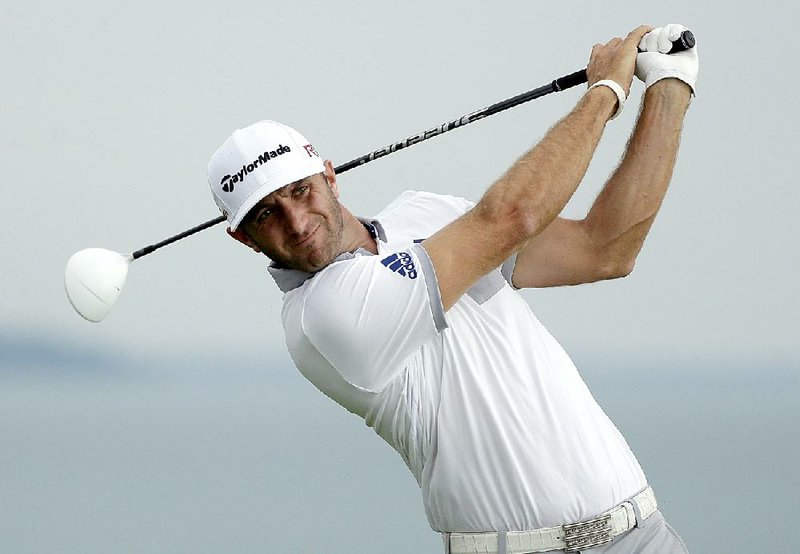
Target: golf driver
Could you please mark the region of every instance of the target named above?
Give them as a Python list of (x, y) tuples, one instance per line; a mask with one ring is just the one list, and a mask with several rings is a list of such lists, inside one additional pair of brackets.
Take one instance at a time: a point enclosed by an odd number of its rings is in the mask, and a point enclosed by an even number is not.
[[(65, 272), (65, 287), (67, 296), (74, 309), (84, 318), (93, 322), (101, 322), (113, 307), (124, 285), (131, 262), (160, 248), (225, 221), (225, 216), (219, 216), (157, 243), (145, 247), (130, 254), (122, 254), (102, 248), (88, 248), (75, 253), (67, 262)], [(587, 82), (587, 72), (583, 69), (556, 79), (547, 85), (531, 90), (431, 128), (352, 160), (335, 168), (335, 172), (339, 174), (395, 152), (460, 127), (554, 92), (559, 92)], [(695, 45), (695, 38), (688, 29), (674, 42), (669, 54), (689, 49)]]

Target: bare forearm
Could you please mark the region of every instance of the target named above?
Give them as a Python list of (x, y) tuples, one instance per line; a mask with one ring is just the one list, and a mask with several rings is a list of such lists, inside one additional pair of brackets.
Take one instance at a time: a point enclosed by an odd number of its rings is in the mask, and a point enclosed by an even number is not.
[[(474, 209), (430, 237), (423, 244), (435, 267), (443, 305), (446, 310), (480, 277), (497, 267), (549, 224), (557, 215), (574, 192), (584, 173), (598, 142), (605, 124), (615, 108), (616, 98), (611, 91), (606, 92), (599, 87), (587, 93), (572, 112), (552, 128), (537, 146), (521, 157), (486, 193)], [(465, 245), (455, 249), (453, 245)]]
[(681, 82), (673, 79), (667, 79), (652, 86), (645, 96), (640, 116), (621, 163), (609, 180), (584, 221), (587, 231), (598, 247), (619, 266), (626, 269), (623, 273), (630, 271), (661, 205), (671, 179), (678, 149), (683, 120), (689, 101), (689, 88)]
[[(613, 91), (601, 86), (588, 91), (570, 114), (551, 129), (540, 143), (516, 162), (488, 191), (474, 208), (435, 233), (422, 243), (434, 268), (444, 310), (448, 309), (479, 279), (521, 248), (550, 224), (572, 195), (580, 182), (598, 143), (606, 122), (616, 108), (617, 98)], [(593, 83), (602, 79), (611, 79), (629, 89), (636, 60), (636, 46), (650, 27), (640, 26), (623, 38), (614, 38), (604, 45), (595, 44), (587, 69), (588, 83)]]
[(536, 235), (554, 219), (574, 193), (584, 175), (602, 134), (605, 124), (615, 108), (616, 100), (613, 92), (603, 86), (588, 92), (571, 113), (554, 126), (536, 146), (521, 157), (487, 192), (479, 205), (483, 209), (495, 214), (513, 210), (512, 216), (519, 216), (520, 212), (528, 228), (528, 239)]

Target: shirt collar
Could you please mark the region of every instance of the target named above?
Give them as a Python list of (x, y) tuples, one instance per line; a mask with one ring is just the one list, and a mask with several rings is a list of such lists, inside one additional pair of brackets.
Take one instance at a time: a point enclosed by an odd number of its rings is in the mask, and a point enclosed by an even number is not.
[[(271, 261), (267, 269), (270, 274), (282, 292), (286, 293), (299, 287), (315, 274), (299, 270), (280, 267), (276, 262)], [(383, 227), (377, 219), (370, 219), (358, 217), (358, 220), (366, 227), (370, 234), (376, 241), (387, 242), (386, 234)], [(366, 255), (373, 255), (364, 248), (359, 248), (352, 252), (344, 252), (335, 258), (332, 263), (354, 258), (357, 254)]]

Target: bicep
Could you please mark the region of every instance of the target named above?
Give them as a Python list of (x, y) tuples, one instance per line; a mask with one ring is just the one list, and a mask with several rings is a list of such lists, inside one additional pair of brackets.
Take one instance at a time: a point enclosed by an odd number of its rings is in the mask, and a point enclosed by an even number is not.
[(435, 272), (442, 304), (445, 311), (454, 305), (463, 294), (483, 276), (497, 268), (515, 252), (518, 246), (520, 233), (510, 219), (500, 219), (485, 215), (480, 204), (443, 228), (422, 243), (430, 259)]
[(527, 242), (518, 252), (512, 278), (513, 285), (518, 288), (532, 288), (583, 284), (608, 278), (607, 260), (603, 254), (603, 248), (595, 242), (585, 223), (581, 221), (561, 218), (556, 218), (539, 234)]

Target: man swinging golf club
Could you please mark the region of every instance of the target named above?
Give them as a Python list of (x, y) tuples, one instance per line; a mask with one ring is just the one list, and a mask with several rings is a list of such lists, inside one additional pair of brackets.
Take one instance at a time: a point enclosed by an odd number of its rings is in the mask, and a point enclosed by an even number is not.
[[(229, 235), (272, 260), (268, 269), (285, 295), (282, 316), (288, 349), (300, 372), (325, 394), (361, 418), (398, 451), (420, 485), (429, 522), (444, 538), (446, 553), (509, 553), (565, 551), (685, 553), (683, 543), (662, 517), (642, 469), (621, 434), (596, 403), (567, 354), (538, 321), (515, 289), (579, 284), (628, 275), (665, 195), (675, 162), (682, 124), (699, 71), (696, 48), (673, 55), (663, 54), (685, 27), (671, 24), (663, 28), (638, 27), (627, 36), (594, 46), (587, 69), (589, 88), (571, 112), (491, 186), (477, 204), (455, 197), (408, 190), (371, 219), (357, 218), (338, 202), (338, 182), (330, 160), (323, 161), (311, 143), (294, 129), (266, 120), (234, 132), (211, 158), (208, 175), (214, 198), (229, 221)], [(642, 108), (624, 156), (583, 221), (571, 221), (557, 217), (582, 179), (607, 122), (621, 112), (635, 73), (646, 85)]]

